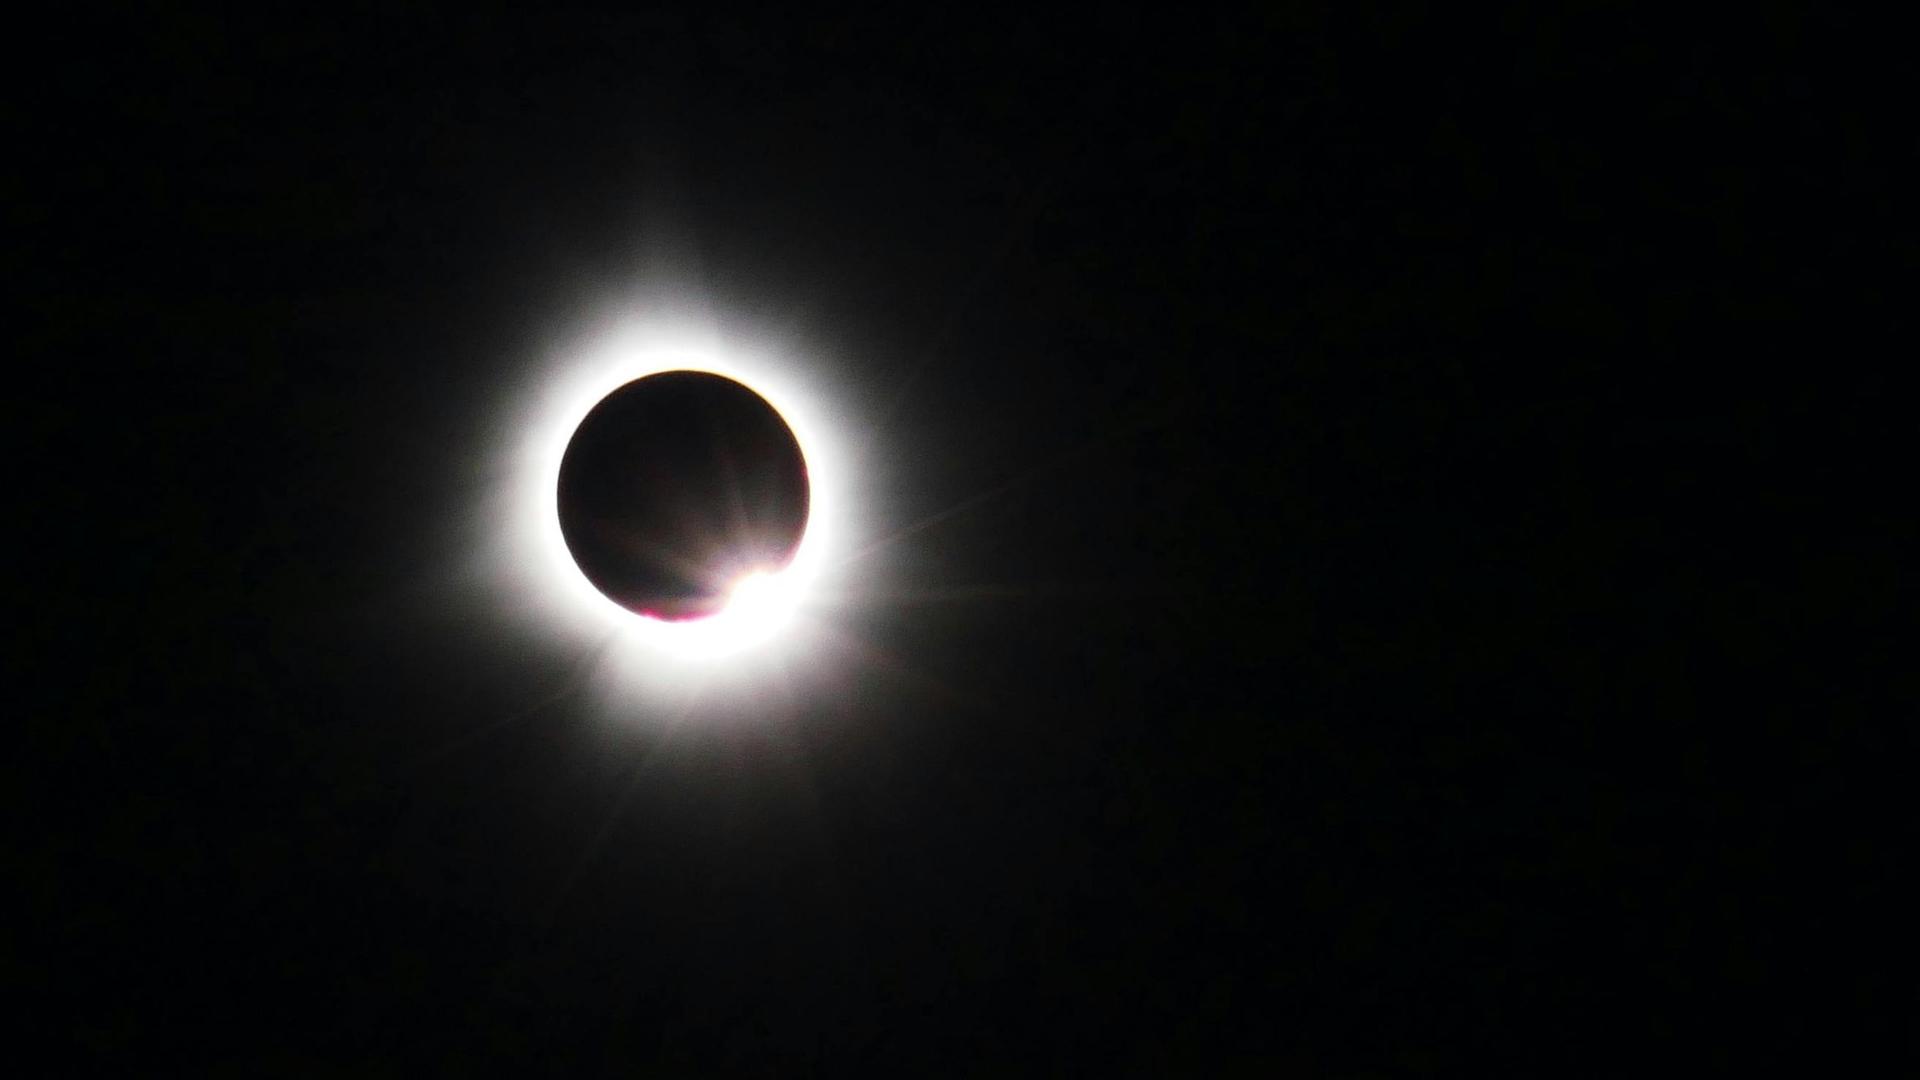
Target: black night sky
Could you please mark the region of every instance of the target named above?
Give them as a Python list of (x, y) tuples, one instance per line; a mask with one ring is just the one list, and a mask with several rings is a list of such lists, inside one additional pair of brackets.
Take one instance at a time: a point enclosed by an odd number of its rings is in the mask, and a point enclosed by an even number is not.
[[(1895, 120), (1882, 28), (1744, 9), (1694, 23), (1578, 4), (1464, 24), (1442, 7), (1345, 14), (1279, 3), (1206, 14), (1118, 7), (1083, 16), (600, 14), (101, 17), (17, 40), (12, 262), (28, 312), (11, 377), (18, 686), (11, 983), (64, 1075), (1426, 1075), (1617, 1075), (1795, 1060), (1832, 1064), (1911, 1023), (1912, 977), (1859, 931), (1898, 862), (1871, 834), (1909, 809), (1854, 773), (1863, 756), (1910, 761), (1910, 736), (1870, 732), (1867, 687), (1895, 670), (1888, 569), (1913, 541), (1903, 484), (1863, 480), (1897, 370), (1913, 353), (1880, 343), (1911, 275), (1911, 120)], [(541, 626), (487, 557), (505, 426), (585, 326), (674, 296), (741, 338), (785, 343), (795, 376), (845, 406), (867, 548), (811, 618), (823, 643), (784, 693), (735, 694), (670, 724), (590, 678), (606, 654)]]

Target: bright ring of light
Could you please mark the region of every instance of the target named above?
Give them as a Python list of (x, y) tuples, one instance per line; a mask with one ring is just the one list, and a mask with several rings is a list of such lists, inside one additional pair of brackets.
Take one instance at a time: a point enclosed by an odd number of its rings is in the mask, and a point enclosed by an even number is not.
[[(543, 598), (537, 602), (575, 629), (596, 638), (610, 637), (679, 663), (703, 661), (773, 646), (794, 620), (838, 543), (842, 513), (841, 458), (824, 417), (797, 385), (788, 365), (757, 357), (752, 352), (630, 333), (614, 334), (548, 382), (522, 430), (531, 433), (515, 465), (511, 555), (532, 578), (524, 583)], [(637, 378), (673, 370), (707, 371), (739, 382), (764, 398), (790, 426), (805, 458), (810, 488), (809, 514), (801, 540), (790, 563), (777, 573), (752, 575), (737, 583), (724, 609), (699, 620), (672, 622), (653, 619), (628, 611), (595, 589), (576, 565), (560, 531), (556, 486), (561, 462), (573, 434), (591, 409), (610, 393)]]

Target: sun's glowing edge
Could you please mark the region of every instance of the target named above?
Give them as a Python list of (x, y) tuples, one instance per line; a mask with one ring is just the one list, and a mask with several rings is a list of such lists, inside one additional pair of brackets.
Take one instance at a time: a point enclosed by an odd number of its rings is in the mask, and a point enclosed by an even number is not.
[[(521, 437), (513, 448), (503, 569), (520, 591), (519, 603), (555, 629), (614, 646), (622, 673), (655, 683), (712, 671), (709, 661), (751, 655), (785, 661), (807, 645), (793, 625), (845, 537), (844, 459), (822, 394), (804, 392), (797, 361), (768, 346), (720, 339), (713, 331), (667, 332), (654, 323), (606, 332), (550, 364), (515, 421)], [(810, 484), (808, 520), (793, 558), (778, 572), (752, 575), (736, 585), (725, 609), (707, 618), (677, 623), (653, 619), (628, 611), (596, 590), (575, 565), (560, 529), (556, 492), (560, 463), (578, 424), (608, 393), (636, 379), (676, 369), (705, 372), (736, 380), (762, 396), (787, 422), (801, 448)]]

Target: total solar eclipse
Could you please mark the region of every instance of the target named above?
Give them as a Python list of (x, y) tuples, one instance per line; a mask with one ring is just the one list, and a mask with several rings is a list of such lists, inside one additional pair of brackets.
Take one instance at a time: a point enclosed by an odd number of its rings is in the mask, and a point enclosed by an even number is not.
[(601, 400), (578, 425), (565, 450), (558, 473), (558, 517), (565, 545), (584, 577), (605, 596), (641, 617), (681, 623), (720, 613), (741, 583), (783, 570), (796, 554), (809, 519), (810, 486), (802, 448), (785, 419), (760, 395), (742, 383), (712, 372), (680, 370), (649, 375), (624, 384)]

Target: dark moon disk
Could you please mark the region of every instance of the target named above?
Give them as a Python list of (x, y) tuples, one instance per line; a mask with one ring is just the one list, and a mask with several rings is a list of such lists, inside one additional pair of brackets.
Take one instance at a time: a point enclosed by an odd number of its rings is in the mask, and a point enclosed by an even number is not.
[(780, 570), (793, 558), (805, 528), (809, 506), (809, 480), (801, 448), (787, 423), (767, 401), (739, 382), (713, 373), (671, 370), (627, 383), (599, 402), (574, 432), (562, 461), (558, 481), (558, 518), (569, 552), (587, 579), (604, 594), (633, 612), (664, 620), (694, 620), (720, 611), (732, 587), (747, 574)]

